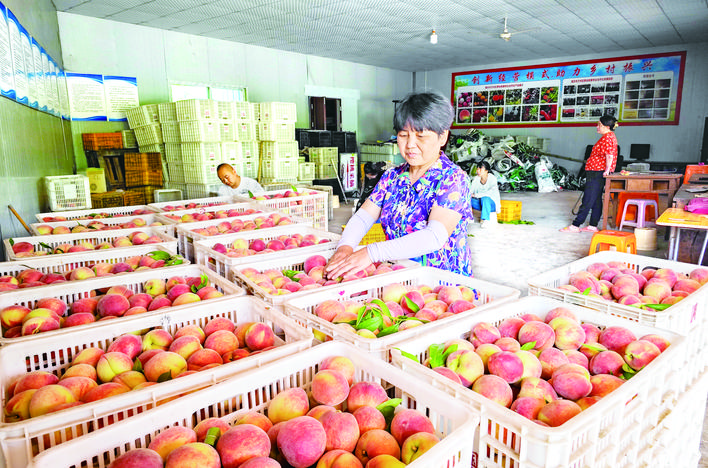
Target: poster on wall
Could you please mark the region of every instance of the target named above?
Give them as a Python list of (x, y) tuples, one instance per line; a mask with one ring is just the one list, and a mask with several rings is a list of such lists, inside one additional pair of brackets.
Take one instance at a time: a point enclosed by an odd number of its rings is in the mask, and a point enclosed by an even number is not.
[(109, 76), (103, 76), (106, 101), (107, 116), (109, 121), (127, 121), (125, 111), (139, 106), (137, 79), (133, 77)]
[(62, 70), (58, 68), (57, 75), (57, 91), (61, 118), (65, 120), (70, 120), (69, 100), (68, 93), (66, 77), (66, 73)]
[(671, 53), (556, 63), (530, 67), (521, 67), (452, 73), (452, 99), (457, 113), (453, 128), (547, 126), (576, 126), (594, 124), (601, 115), (608, 114), (629, 125), (679, 125), (681, 93), (686, 52)]
[(7, 11), (9, 38), (10, 36), (10, 45), (12, 60), (14, 85), (15, 91), (15, 100), (24, 104), (28, 104), (28, 86), (27, 71), (25, 63), (25, 57), (22, 40), (22, 27), (17, 19), (9, 9)]
[(45, 50), (40, 47), (41, 53), (40, 55), (41, 59), (41, 67), (42, 71), (40, 88), (42, 93), (40, 103), (40, 110), (46, 112), (51, 113), (49, 106), (49, 90), (48, 88), (50, 84), (49, 75), (51, 71), (49, 64), (49, 57)]
[(7, 10), (1, 1), (0, 4), (0, 95), (15, 100), (15, 96), (12, 61), (12, 56), (10, 46), (10, 39), (8, 27)]
[[(40, 104), (43, 98), (43, 88), (40, 88), (43, 74), (41, 67), (41, 56), (40, 47), (36, 40), (32, 37), (30, 51), (31, 57), (31, 61), (27, 61), (29, 71), (28, 72), (29, 94), (28, 92), (29, 105), (34, 108), (40, 108)], [(30, 69), (29, 64), (33, 64)]]
[(58, 94), (58, 85), (57, 74), (59, 67), (50, 57), (49, 59), (49, 70), (50, 68), (49, 76), (46, 82), (47, 84), (47, 94), (49, 111), (53, 116), (61, 116)]
[(85, 74), (66, 72), (66, 79), (68, 95), (69, 111), (71, 120), (84, 121), (105, 121), (107, 118), (103, 79), (103, 75)]

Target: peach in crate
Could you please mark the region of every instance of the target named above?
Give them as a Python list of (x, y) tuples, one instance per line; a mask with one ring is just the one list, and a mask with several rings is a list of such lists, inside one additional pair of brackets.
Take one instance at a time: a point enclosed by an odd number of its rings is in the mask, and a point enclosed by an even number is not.
[[(84, 440), (70, 441), (35, 457), (35, 466), (79, 466), (96, 457), (109, 463), (120, 457), (129, 457), (130, 451), (139, 447), (157, 448), (165, 432), (186, 433), (199, 440), (206, 427), (214, 427), (214, 433), (220, 435), (215, 447), (222, 466), (281, 466), (268, 460), (270, 454), (290, 466), (313, 466), (337, 459), (361, 467), (378, 453), (389, 455), (399, 465), (403, 463), (411, 467), (431, 467), (470, 466), (472, 459), (468, 441), (479, 419), (458, 402), (424, 382), (412, 382), (399, 370), (343, 343), (328, 343), (296, 354), (182, 398), (126, 420), (120, 425), (87, 436)], [(322, 392), (313, 390), (319, 383), (325, 362), (336, 358), (350, 361), (354, 370), (351, 387), (345, 382), (346, 391), (342, 412), (329, 411), (317, 415), (316, 401), (308, 401), (314, 395), (323, 396)], [(389, 416), (392, 430), (373, 429), (361, 435), (356, 419), (348, 411), (376, 400)], [(258, 442), (244, 446), (246, 439)], [(257, 459), (258, 463), (250, 463), (249, 458)]]

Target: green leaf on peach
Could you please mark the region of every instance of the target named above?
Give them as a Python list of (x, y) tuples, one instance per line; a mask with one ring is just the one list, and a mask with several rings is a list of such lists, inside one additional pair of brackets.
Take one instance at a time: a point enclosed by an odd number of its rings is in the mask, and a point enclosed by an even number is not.
[(420, 309), (420, 307), (414, 302), (404, 295), (403, 297), (405, 300), (408, 307), (412, 312), (417, 313)]
[(212, 427), (208, 429), (208, 430), (205, 437), (204, 442), (205, 443), (212, 446), (215, 446), (217, 441), (220, 436), (221, 432), (220, 428), (216, 427)]
[(418, 358), (413, 354), (402, 350), (401, 349), (396, 347), (397, 348), (393, 348), (396, 349), (400, 352), (402, 356), (412, 360), (416, 362), (419, 362)]
[(168, 381), (172, 379), (171, 372), (172, 371), (166, 371), (166, 372), (162, 374), (158, 377), (157, 382), (160, 383)]
[(140, 372), (143, 372), (143, 368), (142, 363), (139, 359), (136, 359), (133, 366), (132, 370)]
[(536, 345), (536, 341), (531, 341), (533, 342), (528, 342), (522, 345), (520, 349), (526, 351), (533, 350)]

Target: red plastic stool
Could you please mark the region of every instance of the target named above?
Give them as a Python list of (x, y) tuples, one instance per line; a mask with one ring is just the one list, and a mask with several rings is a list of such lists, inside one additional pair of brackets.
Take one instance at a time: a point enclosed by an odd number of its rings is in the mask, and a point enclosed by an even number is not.
[(683, 184), (687, 184), (693, 174), (708, 174), (708, 166), (701, 164), (690, 164), (686, 167), (686, 171), (683, 176)]
[[(654, 200), (658, 207), (659, 197), (658, 193), (646, 192), (620, 192), (618, 195), (617, 212), (615, 218), (615, 227), (619, 227), (623, 218), (624, 208), (627, 200), (632, 199), (645, 199)], [(625, 215), (625, 220), (635, 220), (637, 216), (636, 206), (630, 205)], [(643, 217), (646, 219), (656, 219), (658, 216), (658, 212), (654, 211), (654, 207), (647, 207)]]
[(636, 238), (633, 233), (611, 230), (601, 230), (594, 234), (592, 238), (588, 256), (595, 253), (599, 250), (602, 251), (611, 250), (610, 247), (614, 246), (617, 251), (636, 254)]

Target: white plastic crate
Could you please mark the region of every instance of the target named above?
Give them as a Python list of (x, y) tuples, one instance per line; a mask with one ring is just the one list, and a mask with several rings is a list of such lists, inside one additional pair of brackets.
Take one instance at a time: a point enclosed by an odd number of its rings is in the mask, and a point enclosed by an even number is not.
[(184, 325), (197, 325), (203, 327), (212, 318), (225, 317), (237, 323), (254, 322), (266, 323), (276, 333), (275, 348), (190, 375), (163, 382), (138, 391), (133, 391), (44, 416), (14, 423), (3, 423), (0, 444), (12, 467), (27, 466), (35, 455), (53, 447), (60, 447), (75, 434), (88, 434), (102, 427), (109, 427), (116, 421), (122, 421), (116, 427), (120, 428), (126, 423), (124, 419), (165, 403), (171, 399), (240, 375), (245, 375), (260, 367), (303, 351), (311, 346), (312, 335), (256, 298), (244, 296), (226, 300), (216, 299), (204, 303), (149, 316), (138, 316), (130, 322), (114, 322), (114, 327), (95, 329), (78, 334), (56, 335), (52, 339), (7, 346), (0, 349), (0, 384), (4, 390), (13, 378), (33, 370), (41, 370), (59, 374), (67, 368), (76, 354), (87, 347), (97, 347), (105, 350), (115, 338), (123, 334), (155, 327), (164, 329), (173, 334)]
[[(316, 336), (324, 336), (328, 339), (347, 342), (366, 352), (371, 353), (384, 360), (389, 360), (390, 350), (422, 334), (427, 334), (441, 327), (449, 326), (467, 315), (478, 314), (492, 306), (515, 300), (520, 296), (520, 290), (431, 267), (420, 267), (400, 270), (389, 273), (384, 277), (376, 276), (339, 284), (338, 286), (324, 290), (314, 290), (309, 294), (293, 299), (286, 299), (284, 306), (284, 313), (303, 326), (314, 331)], [(437, 321), (432, 322), (376, 339), (364, 338), (317, 316), (314, 311), (318, 304), (329, 299), (363, 302), (367, 299), (380, 298), (385, 284), (400, 283), (404, 285), (427, 285), (433, 288), (439, 285), (460, 285), (469, 287), (475, 291), (474, 309)]]
[(168, 164), (173, 162), (182, 163), (182, 155), (181, 144), (177, 143), (165, 143), (165, 150), (166, 160)]
[(187, 198), (198, 198), (212, 196), (218, 193), (219, 189), (222, 185), (221, 183), (209, 184), (190, 183), (186, 183), (184, 193)]
[[(194, 252), (193, 241), (212, 239), (218, 239), (223, 236), (228, 236), (234, 233), (214, 235), (207, 235), (194, 232), (195, 229), (207, 228), (211, 226), (216, 226), (224, 222), (230, 223), (236, 219), (243, 221), (252, 221), (257, 218), (262, 217), (267, 217), (273, 212), (262, 212), (251, 214), (244, 214), (239, 216), (213, 219), (208, 221), (201, 221), (190, 223), (184, 223), (176, 226), (176, 234), (178, 242), (178, 251), (187, 258), (194, 260)], [(299, 225), (312, 227), (312, 221), (300, 218), (288, 216), (291, 220), (291, 225)], [(272, 228), (255, 228), (253, 231), (263, 232)]]
[(170, 182), (181, 183), (185, 183), (184, 168), (184, 164), (180, 162), (169, 162), (167, 166), (169, 179)]
[(241, 147), (241, 154), (242, 158), (246, 159), (251, 158), (258, 158), (260, 153), (259, 152), (259, 142), (255, 140), (250, 140), (246, 141), (240, 141)]
[(238, 129), (238, 141), (251, 141), (257, 139), (256, 134), (256, 121), (239, 120), (234, 121), (234, 122)]
[(194, 142), (190, 143), (181, 143), (181, 150), (182, 162), (185, 164), (194, 164), (215, 163), (221, 161), (221, 143), (213, 143)]
[[(13, 290), (0, 295), (0, 309), (11, 305), (18, 304), (32, 308), (38, 299), (49, 297), (59, 298), (69, 305), (78, 299), (95, 296), (96, 290), (121, 285), (128, 287), (135, 293), (144, 292), (144, 284), (151, 279), (168, 279), (174, 276), (193, 276), (198, 277), (205, 273), (210, 284), (228, 296), (244, 296), (246, 291), (201, 265), (188, 264), (184, 265), (136, 271), (123, 275), (112, 275), (93, 278), (81, 281), (72, 281), (44, 286), (40, 289), (28, 288)], [(164, 308), (135, 315), (90, 323), (73, 327), (47, 331), (34, 335), (11, 338), (0, 338), (0, 345), (4, 346), (24, 342), (33, 342), (38, 344), (44, 340), (48, 340), (55, 336), (89, 332), (95, 329), (111, 329), (121, 323), (133, 321), (141, 317), (163, 314), (169, 310)], [(169, 311), (192, 307), (194, 303), (170, 307)], [(209, 299), (208, 302), (222, 299)]]
[(137, 127), (158, 123), (160, 122), (159, 117), (158, 104), (150, 104), (136, 107), (125, 111), (129, 126), (133, 129)]
[(217, 110), (217, 114), (216, 118), (231, 121), (235, 119), (235, 109), (234, 102), (230, 101), (216, 101)]
[[(138, 217), (146, 223), (141, 227), (147, 227), (156, 221), (154, 211), (149, 214), (136, 215), (135, 217), (130, 216), (113, 218), (106, 218), (94, 220), (77, 220), (61, 221), (41, 223), (33, 223), (29, 225), (33, 235), (51, 235), (51, 233), (47, 234), (43, 234), (38, 231), (38, 227), (43, 226), (47, 226), (54, 228), (61, 226), (67, 227), (70, 229), (79, 225), (85, 226), (92, 221), (99, 221), (105, 225), (112, 226), (131, 222)], [(155, 228), (159, 226), (151, 226)]]
[(175, 103), (177, 119), (179, 121), (188, 121), (204, 119), (216, 119), (218, 114), (216, 102), (212, 100), (190, 99), (186, 100), (178, 101)]
[[(65, 244), (76, 245), (83, 241), (89, 241), (95, 246), (103, 242), (111, 242), (118, 237), (125, 236), (135, 232), (144, 232), (150, 235), (157, 235), (163, 242), (149, 245), (161, 245), (175, 252), (177, 248), (176, 239), (165, 233), (164, 229), (149, 227), (138, 228), (120, 229), (72, 234), (38, 236), (9, 238), (3, 240), (6, 254), (6, 260), (20, 260), (27, 257), (19, 257), (12, 251), (11, 239), (14, 243), (23, 242), (27, 242), (35, 246), (35, 251), (47, 251), (50, 249), (54, 249), (60, 245)], [(46, 256), (71, 256), (81, 252), (71, 252), (73, 253), (55, 254), (51, 254)], [(128, 247), (119, 247), (116, 249), (128, 249), (134, 246)]]
[[(253, 281), (242, 273), (242, 270), (246, 268), (253, 268), (261, 272), (273, 269), (282, 271), (283, 270), (304, 271), (304, 264), (305, 260), (313, 255), (309, 253), (289, 256), (284, 258), (262, 261), (258, 261), (238, 266), (232, 269), (229, 277), (236, 283), (243, 287), (248, 293), (261, 298), (268, 303), (281, 307), (287, 301), (299, 298), (307, 294), (314, 292), (322, 292), (326, 290), (341, 288), (342, 284), (331, 285), (311, 290), (298, 291), (293, 293), (282, 295), (277, 295), (271, 294), (259, 286)], [(409, 268), (419, 268), (421, 264), (408, 260), (402, 260), (394, 262)], [(333, 245), (329, 250), (321, 251), (316, 254), (325, 257), (328, 261), (334, 253), (336, 246)], [(378, 278), (384, 278), (390, 273), (385, 273), (375, 276)]]
[[(230, 196), (222, 196), (218, 197), (204, 197), (184, 199), (179, 201), (158, 202), (148, 205), (152, 210), (159, 212), (170, 212), (178, 210), (196, 208), (213, 207), (227, 204), (234, 203), (234, 197)], [(191, 204), (191, 208), (186, 207)]]
[(255, 104), (248, 102), (243, 101), (239, 102), (233, 102), (234, 110), (234, 119), (239, 120), (248, 120), (252, 121), (257, 119), (256, 118), (254, 110)]
[(255, 179), (258, 177), (259, 162), (259, 158), (257, 157), (243, 157), (241, 160), (239, 165), (240, 169), (239, 175)]
[(122, 134), (123, 148), (134, 148), (138, 146), (137, 141), (135, 137), (135, 132), (132, 130), (122, 130), (121, 133)]
[[(560, 285), (567, 284), (571, 274), (583, 270), (592, 263), (601, 262), (617, 261), (625, 263), (629, 269), (639, 272), (648, 267), (657, 268), (669, 268), (675, 271), (687, 274), (698, 266), (696, 265), (612, 251), (602, 251), (552, 270), (529, 279), (529, 295), (536, 295), (553, 298), (564, 302), (588, 307), (610, 315), (621, 316), (646, 325), (669, 330), (691, 336), (688, 346), (703, 349), (708, 348), (708, 283), (679, 302), (662, 311), (646, 310), (580, 294), (558, 289)], [(703, 372), (708, 364), (708, 359), (697, 363), (686, 377), (689, 381)], [(695, 354), (695, 349), (688, 352)]]
[(360, 152), (360, 160), (362, 163), (367, 162), (382, 162), (394, 165), (399, 165), (406, 161), (403, 158), (400, 154), (384, 154), (374, 153)]
[(150, 145), (140, 145), (139, 148), (139, 152), (142, 153), (159, 153), (164, 154), (165, 150), (163, 144), (152, 144)]
[(635, 461), (642, 451), (650, 450), (653, 439), (645, 436), (660, 419), (659, 409), (664, 396), (672, 392), (668, 377), (685, 358), (684, 338), (677, 334), (647, 326), (578, 306), (566, 305), (581, 321), (601, 326), (622, 326), (630, 329), (639, 337), (653, 332), (666, 338), (672, 343), (663, 353), (628, 381), (589, 408), (560, 426), (554, 428), (544, 427), (421, 365), (428, 356), (428, 347), (455, 338), (468, 338), (471, 327), (478, 322), (487, 322), (496, 325), (506, 318), (530, 313), (544, 317), (549, 310), (565, 304), (548, 298), (526, 297), (516, 301), (498, 304), (476, 314), (471, 314), (456, 322), (400, 343), (399, 350), (417, 356), (417, 361), (402, 356), (398, 350), (392, 350), (393, 363), (411, 377), (443, 389), (457, 400), (468, 405), (475, 414), (479, 414), (481, 422), (475, 438), (475, 449), (478, 459), (477, 466), (527, 468), (552, 467), (567, 467), (572, 468), (621, 466), (623, 456)]
[(168, 143), (179, 144), (182, 140), (180, 130), (180, 126), (178, 122), (174, 121), (175, 122), (165, 122), (161, 123), (162, 134), (164, 143)]
[[(195, 262), (201, 265), (207, 266), (226, 278), (230, 269), (235, 266), (253, 262), (269, 260), (297, 254), (313, 253), (329, 250), (342, 236), (306, 226), (284, 226), (266, 230), (241, 232), (223, 236), (218, 239), (211, 238), (193, 242), (195, 254)], [(291, 235), (296, 233), (303, 235), (313, 234), (319, 239), (328, 239), (330, 242), (292, 249), (241, 257), (231, 257), (217, 252), (212, 248), (215, 243), (232, 244), (235, 239), (243, 239), (249, 242), (254, 239), (262, 239), (266, 242), (277, 238), (281, 235)]]
[(157, 209), (147, 205), (133, 205), (120, 207), (90, 209), (66, 211), (60, 213), (48, 212), (36, 214), (37, 220), (41, 222), (51, 222), (44, 219), (60, 216), (66, 220), (79, 219), (88, 219), (87, 216), (94, 216), (102, 218), (107, 218), (127, 216), (139, 216), (146, 210), (153, 212), (159, 211)]
[(263, 102), (258, 103), (259, 111), (259, 119), (262, 121), (289, 121), (294, 123), (297, 119), (296, 104), (288, 102)]
[[(298, 191), (305, 193), (296, 197), (292, 197), (270, 198), (266, 200), (256, 200), (256, 202), (277, 211), (279, 211), (308, 219), (313, 219), (315, 227), (324, 230), (328, 230), (328, 193), (310, 189), (302, 189), (298, 188)], [(265, 195), (270, 196), (278, 194), (283, 194), (288, 190), (265, 191)]]
[(228, 142), (237, 141), (239, 138), (239, 128), (238, 124), (231, 121), (226, 122), (223, 121), (219, 123), (220, 141)]
[[(159, 213), (156, 218), (163, 223), (184, 224), (189, 224), (189, 226), (195, 226), (191, 223), (213, 220), (202, 215), (211, 215), (214, 219), (221, 218), (228, 218), (228, 212), (232, 210), (246, 215), (251, 214), (269, 212), (273, 211), (252, 201), (239, 201), (233, 202), (233, 197), (212, 197), (222, 199), (216, 204), (210, 206), (203, 203), (198, 203), (193, 200), (182, 200), (178, 202), (182, 207), (188, 204), (200, 205), (192, 208), (183, 208)], [(168, 202), (160, 205), (167, 206), (175, 206), (175, 202)], [(185, 218), (184, 215), (191, 215)]]
[(165, 102), (158, 104), (158, 114), (160, 123), (171, 122), (177, 122), (176, 103), (174, 102)]
[(138, 127), (134, 127), (135, 135), (139, 146), (146, 146), (156, 144), (162, 144), (163, 142), (161, 126), (158, 122), (158, 124), (150, 124)]
[(263, 141), (295, 141), (295, 125), (294, 121), (290, 122), (286, 121), (259, 121), (257, 124), (257, 139)]
[(277, 160), (299, 158), (299, 153), (297, 141), (260, 141), (260, 149), (259, 153), (262, 160), (268, 159)]
[(400, 149), (396, 143), (361, 143), (359, 148), (360, 152), (365, 153), (387, 155), (391, 155), (400, 154)]
[(221, 142), (221, 161), (230, 163), (235, 162), (240, 162), (242, 157), (242, 146), (240, 142)]
[(265, 179), (280, 180), (288, 179), (297, 181), (298, 173), (298, 158), (289, 158), (287, 159), (261, 159), (261, 178)]
[(329, 343), (299, 352), (222, 382), (218, 385), (205, 389), (126, 420), (122, 423), (49, 450), (35, 458), (35, 468), (53, 468), (89, 466), (97, 459), (103, 468), (127, 450), (147, 446), (152, 438), (164, 428), (177, 425), (192, 427), (206, 417), (218, 417), (230, 424), (247, 411), (265, 412), (270, 398), (284, 389), (298, 387), (308, 390), (322, 360), (328, 357), (343, 356), (351, 359), (355, 366), (354, 382), (375, 382), (390, 390), (393, 397), (402, 399), (400, 408), (412, 408), (428, 416), (441, 440), (407, 467), (414, 468), (436, 468), (469, 467), (471, 463), (471, 452), (468, 442), (478, 424), (478, 417), (467, 411), (464, 406), (439, 390), (423, 382), (413, 382), (399, 369), (362, 353), (343, 343)]
[(44, 180), (50, 211), (61, 211), (91, 208), (90, 185), (89, 178), (84, 175), (67, 175), (65, 176), (44, 176)]
[(217, 169), (218, 163), (207, 163), (189, 164), (185, 163), (184, 167), (185, 183), (190, 184), (213, 184), (215, 185), (220, 183), (217, 173)]
[(214, 119), (206, 119), (202, 120), (179, 121), (180, 133), (182, 142), (220, 142), (220, 131), (218, 122)]
[(312, 181), (315, 177), (315, 163), (304, 163), (300, 162), (298, 166), (298, 180), (307, 180)]

